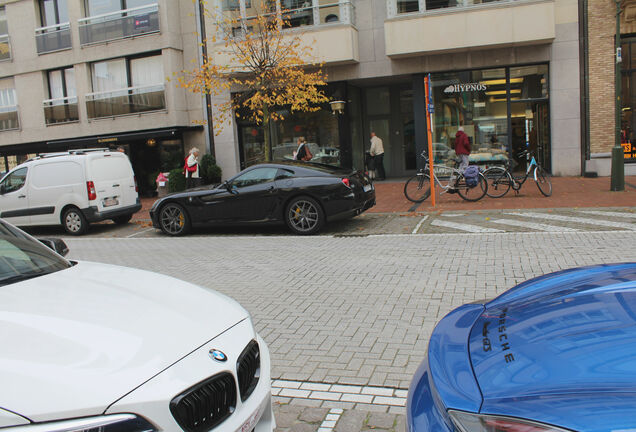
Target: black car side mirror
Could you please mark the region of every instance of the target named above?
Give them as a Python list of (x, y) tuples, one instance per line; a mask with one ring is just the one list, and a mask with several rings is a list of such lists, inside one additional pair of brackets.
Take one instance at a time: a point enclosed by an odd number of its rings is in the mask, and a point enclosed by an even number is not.
[(229, 181), (225, 181), (223, 184), (223, 185), (229, 193), (236, 194), (238, 194), (238, 189), (237, 191)]
[(0, 194), (2, 195), (6, 194), (7, 190), (6, 191), (6, 186), (7, 185), (3, 184), (1, 185), (0, 186)]
[(56, 238), (39, 238), (38, 240), (43, 244), (62, 256), (66, 256), (69, 251), (68, 247), (62, 239)]

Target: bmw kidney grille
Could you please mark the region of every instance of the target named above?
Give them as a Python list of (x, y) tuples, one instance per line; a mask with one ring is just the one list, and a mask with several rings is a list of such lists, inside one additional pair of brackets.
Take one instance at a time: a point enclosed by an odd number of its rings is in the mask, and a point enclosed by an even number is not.
[(235, 378), (229, 373), (225, 372), (216, 375), (190, 388), (174, 398), (170, 404), (170, 409), (173, 416), (185, 432), (197, 432), (208, 431), (221, 423), (233, 413), (236, 407), (237, 396)]
[(260, 352), (258, 343), (253, 339), (242, 352), (237, 361), (237, 372), (240, 392), (242, 401), (247, 400), (257, 386), (260, 375)]

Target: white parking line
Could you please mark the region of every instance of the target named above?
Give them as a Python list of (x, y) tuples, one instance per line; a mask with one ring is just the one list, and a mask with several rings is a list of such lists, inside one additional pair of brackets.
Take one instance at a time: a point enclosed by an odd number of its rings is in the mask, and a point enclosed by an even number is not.
[(603, 216), (609, 216), (623, 218), (632, 218), (636, 219), (636, 213), (619, 212), (607, 211), (599, 211), (585, 210), (581, 210), (580, 213)]
[(421, 219), (412, 232), (412, 234), (417, 234), (417, 233), (419, 230), (424, 221), (426, 221), (428, 218), (428, 214)]
[(131, 238), (144, 233), (154, 230), (156, 228), (148, 228), (148, 229), (138, 232), (134, 233), (130, 235), (126, 236), (126, 238)]
[(498, 219), (496, 220), (491, 220), (491, 222), (499, 224), (528, 228), (533, 229), (540, 231), (553, 232), (569, 232), (580, 231), (573, 228), (563, 227), (551, 225), (518, 220), (506, 219)]
[(525, 217), (560, 221), (565, 222), (572, 222), (593, 225), (603, 226), (616, 228), (620, 228), (632, 231), (636, 231), (636, 225), (627, 223), (609, 221), (585, 218), (559, 215), (545, 213), (525, 212), (513, 212), (504, 214)]
[(436, 219), (431, 222), (431, 225), (455, 229), (468, 232), (475, 233), (500, 233), (504, 231), (492, 228), (487, 228), (479, 226), (466, 224), (458, 223)]

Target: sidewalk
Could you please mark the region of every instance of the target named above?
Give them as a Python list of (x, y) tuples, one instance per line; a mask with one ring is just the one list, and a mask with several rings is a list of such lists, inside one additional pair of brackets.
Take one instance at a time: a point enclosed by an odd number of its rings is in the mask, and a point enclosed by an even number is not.
[[(430, 198), (419, 204), (408, 201), (403, 194), (404, 180), (389, 180), (375, 183), (377, 204), (367, 212), (374, 213), (382, 213), (425, 212), (441, 210), (481, 210), (504, 209), (539, 208), (613, 207), (636, 207), (636, 176), (626, 177), (625, 192), (610, 192), (610, 177), (591, 178), (575, 177), (552, 177), (553, 193), (551, 197), (544, 197), (530, 178), (523, 186), (518, 196), (511, 189), (505, 197), (494, 199), (487, 196), (477, 202), (467, 202), (457, 195), (437, 195), (436, 208), (432, 207)], [(133, 220), (139, 221), (150, 220), (149, 211), (156, 198), (141, 198), (142, 209), (134, 215)]]

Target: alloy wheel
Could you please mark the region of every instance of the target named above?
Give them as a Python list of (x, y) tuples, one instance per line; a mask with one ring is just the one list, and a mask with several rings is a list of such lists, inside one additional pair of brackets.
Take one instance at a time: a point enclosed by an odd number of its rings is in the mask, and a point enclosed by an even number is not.
[(293, 227), (296, 230), (300, 232), (308, 232), (315, 228), (319, 222), (319, 211), (313, 203), (306, 200), (298, 200), (290, 207), (288, 217), (289, 222)]
[(185, 231), (187, 220), (186, 222), (186, 217), (182, 209), (175, 205), (168, 205), (161, 210), (160, 221), (162, 230), (168, 234), (173, 235), (177, 235), (181, 234)]

